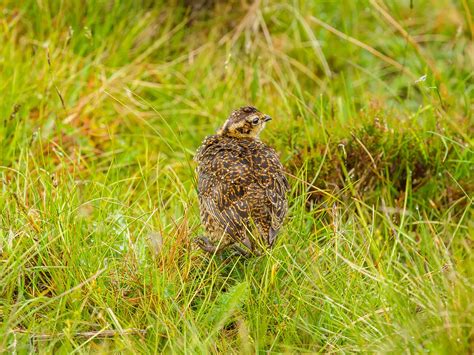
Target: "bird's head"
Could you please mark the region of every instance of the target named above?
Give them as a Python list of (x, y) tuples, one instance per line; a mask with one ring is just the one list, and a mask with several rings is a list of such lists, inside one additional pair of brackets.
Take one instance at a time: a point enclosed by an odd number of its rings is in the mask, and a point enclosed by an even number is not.
[(239, 138), (257, 138), (258, 136), (265, 126), (265, 123), (272, 119), (271, 117), (258, 111), (255, 107), (249, 106), (245, 106), (233, 111), (227, 119), (223, 126), (218, 130), (217, 134)]

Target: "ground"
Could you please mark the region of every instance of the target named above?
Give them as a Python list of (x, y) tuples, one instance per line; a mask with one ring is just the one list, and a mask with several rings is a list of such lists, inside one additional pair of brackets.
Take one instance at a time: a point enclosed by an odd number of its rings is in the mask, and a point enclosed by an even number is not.
[[(289, 1), (188, 1), (172, 3), (156, 1), (99, 1), (5, 0), (0, 3), (0, 265), (0, 352), (107, 352), (315, 352), (472, 353), (474, 348), (473, 259), (473, 109), (474, 8), (469, 1)], [(203, 138), (215, 131), (233, 108), (250, 104), (273, 117), (260, 138), (278, 151), (291, 183), (289, 216), (274, 249), (257, 258), (207, 256), (191, 242), (203, 232), (199, 221), (193, 155)]]

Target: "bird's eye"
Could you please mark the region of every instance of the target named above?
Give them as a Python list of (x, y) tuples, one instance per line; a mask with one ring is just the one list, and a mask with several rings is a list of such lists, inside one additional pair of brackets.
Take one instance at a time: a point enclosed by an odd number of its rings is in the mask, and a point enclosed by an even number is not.
[(259, 122), (259, 118), (257, 117), (253, 119), (252, 122), (253, 125), (257, 125)]

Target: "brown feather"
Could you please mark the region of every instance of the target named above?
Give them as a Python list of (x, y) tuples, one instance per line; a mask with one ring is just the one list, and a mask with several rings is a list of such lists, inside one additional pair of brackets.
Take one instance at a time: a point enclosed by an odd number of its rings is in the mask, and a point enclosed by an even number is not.
[[(206, 138), (199, 149), (195, 157), (198, 164), (197, 168), (199, 201), (201, 214), (201, 220), (206, 230), (209, 241), (220, 251), (229, 246), (243, 243), (248, 246), (249, 241), (252, 250), (258, 249), (258, 245), (272, 246), (287, 213), (288, 207), (286, 196), (289, 186), (283, 167), (275, 151), (256, 138), (236, 136), (224, 133), (233, 125), (238, 128), (243, 126), (228, 121), (220, 133)], [(256, 234), (257, 240), (248, 237), (250, 233)], [(249, 114), (257, 112), (252, 110)]]

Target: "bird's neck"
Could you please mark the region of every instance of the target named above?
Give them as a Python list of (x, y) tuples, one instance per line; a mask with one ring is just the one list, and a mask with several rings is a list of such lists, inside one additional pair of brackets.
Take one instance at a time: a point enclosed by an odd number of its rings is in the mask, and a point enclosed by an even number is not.
[(223, 131), (219, 130), (217, 133), (217, 135), (219, 135), (223, 137), (233, 138), (251, 140), (258, 140), (258, 135), (243, 134), (239, 132), (235, 132)]

